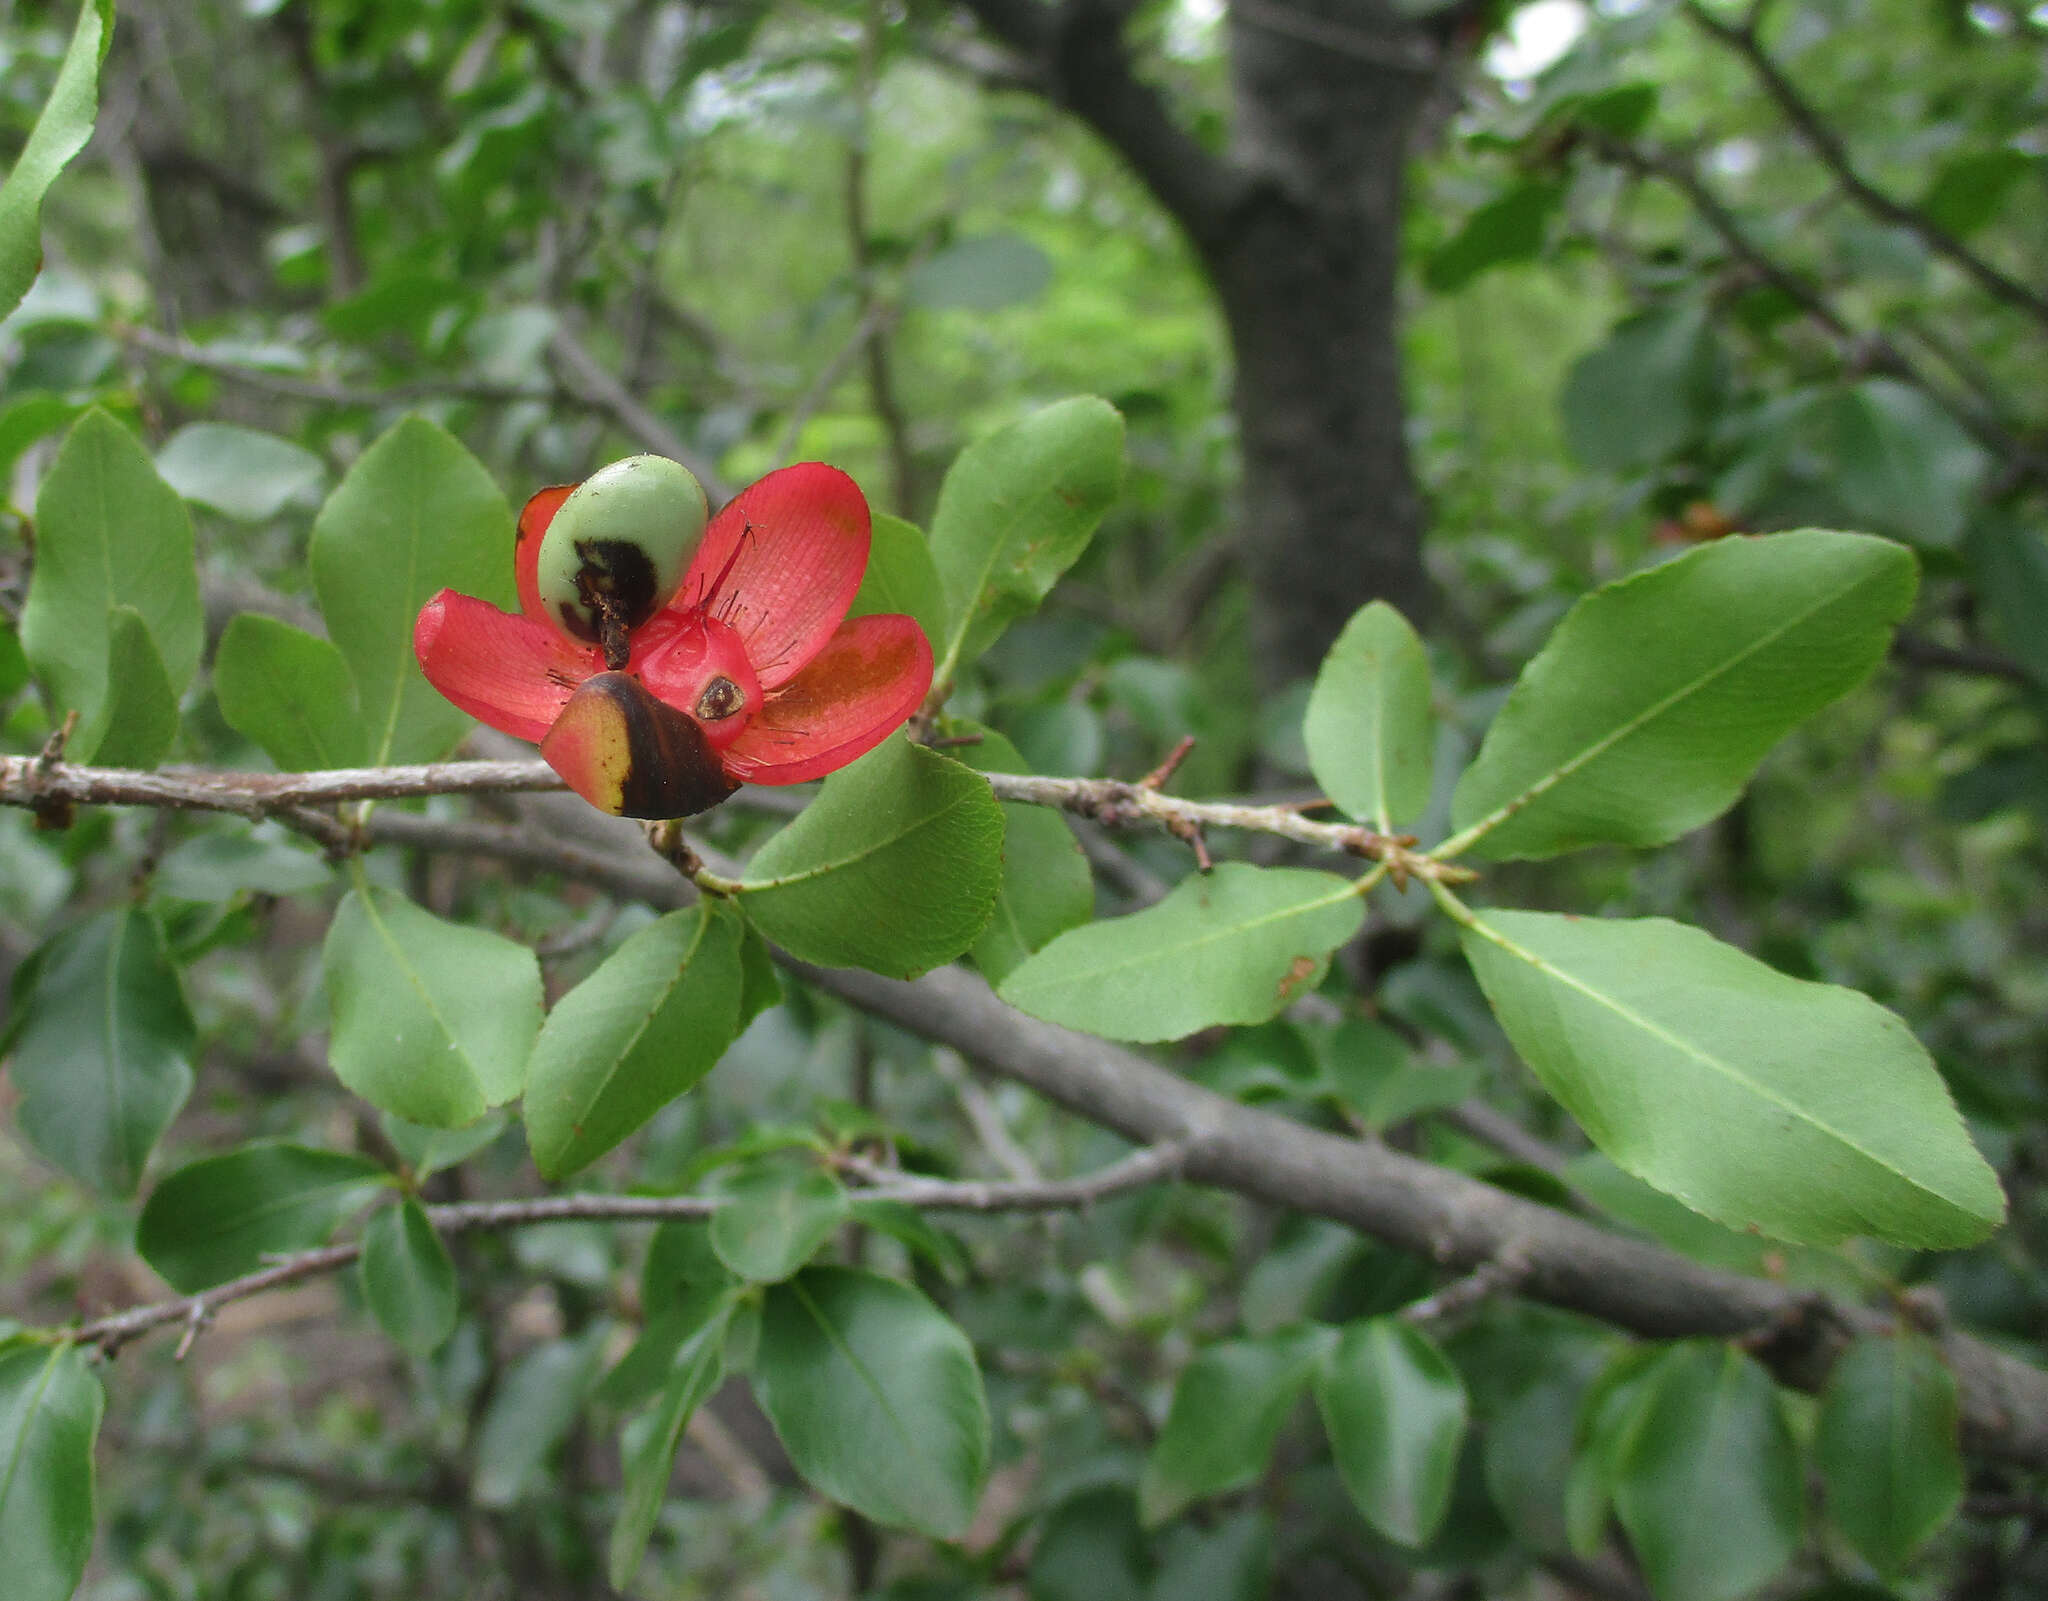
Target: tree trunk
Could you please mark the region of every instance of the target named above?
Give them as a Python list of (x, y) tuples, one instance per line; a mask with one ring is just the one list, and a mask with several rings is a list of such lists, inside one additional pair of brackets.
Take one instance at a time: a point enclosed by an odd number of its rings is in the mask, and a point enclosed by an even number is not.
[[(1386, 599), (1419, 625), (1433, 603), (1420, 552), (1425, 516), (1407, 452), (1396, 305), (1403, 169), (1409, 136), (1430, 89), (1427, 71), (1405, 61), (1400, 27), (1384, 16), (1348, 50), (1332, 47), (1370, 15), (1344, 0), (1294, 0), (1285, 16), (1299, 26), (1317, 17), (1338, 31), (1320, 40), (1273, 29), (1265, 5), (1241, 5), (1233, 12), (1234, 164), (1252, 181), (1229, 226), (1197, 241), (1227, 317), (1236, 364), (1234, 399), (1243, 463), (1240, 547), (1255, 596), (1255, 647), (1262, 670), (1274, 683), (1312, 672), (1352, 612), (1373, 598)], [(1385, 41), (1382, 59), (1366, 58), (1372, 40)]]

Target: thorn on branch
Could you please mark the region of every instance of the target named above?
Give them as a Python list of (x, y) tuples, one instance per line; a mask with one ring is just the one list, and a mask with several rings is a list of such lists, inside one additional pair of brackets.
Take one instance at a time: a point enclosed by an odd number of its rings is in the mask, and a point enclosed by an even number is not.
[[(60, 725), (47, 739), (34, 764), (34, 780), (43, 780), (51, 776), (62, 761), (64, 751), (80, 720), (76, 707), (68, 710)], [(75, 817), (74, 807), (67, 797), (37, 795), (30, 803), (37, 830), (58, 831), (69, 829)]]
[(1138, 781), (1137, 787), (1155, 791), (1160, 790), (1186, 758), (1196, 743), (1195, 735), (1185, 735), (1176, 744), (1160, 764)]
[(1189, 845), (1195, 854), (1198, 870), (1205, 875), (1213, 871), (1214, 863), (1209, 853), (1200, 825), (1186, 818), (1172, 817), (1165, 820), (1166, 830)]
[(1475, 1309), (1484, 1301), (1513, 1291), (1528, 1277), (1532, 1267), (1525, 1248), (1512, 1240), (1470, 1273), (1400, 1310), (1399, 1317), (1415, 1326), (1447, 1320)]
[(203, 1297), (196, 1296), (191, 1299), (185, 1321), (185, 1326), (174, 1352), (174, 1361), (183, 1362), (194, 1344), (202, 1328), (212, 1320), (212, 1314)]

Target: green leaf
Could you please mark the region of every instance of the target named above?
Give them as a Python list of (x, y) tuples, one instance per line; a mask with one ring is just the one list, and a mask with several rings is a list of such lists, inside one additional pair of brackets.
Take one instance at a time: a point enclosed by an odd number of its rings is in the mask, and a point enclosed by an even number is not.
[(1302, 731), (1313, 773), (1327, 795), (1351, 817), (1385, 832), (1420, 816), (1429, 802), (1436, 740), (1429, 663), (1420, 640), (1397, 610), (1377, 600), (1354, 615), (1324, 660), (1308, 702)]
[(513, 524), (510, 510), (489, 475), (457, 440), (433, 422), (408, 416), (369, 447), (330, 496), (316, 520), (310, 551), (311, 569), (328, 631), (352, 673), (365, 732), (365, 749), (372, 764), (427, 760), (443, 755), (472, 725), (470, 718), (442, 698), (421, 675), (412, 649), (413, 626), (423, 605), (444, 586), (510, 609), (517, 607), (512, 570)]
[(1828, 412), (1833, 437), (1834, 491), (1859, 525), (1923, 546), (1951, 548), (1961, 534), (1968, 510), (1992, 458), (1964, 429), (1921, 390), (1895, 379), (1873, 377), (1834, 397)]
[(1894, 1576), (1953, 1517), (1963, 1499), (1964, 1475), (1959, 1446), (1959, 1400), (1956, 1380), (1930, 1342), (1914, 1334), (1886, 1338), (1868, 1337), (1854, 1341), (1836, 1362), (1822, 1395), (1814, 1440), (1815, 1459), (1825, 1484), (1830, 1517), (1853, 1547), (1881, 1573)]
[(1549, 222), (1564, 197), (1564, 185), (1553, 179), (1522, 181), (1475, 210), (1452, 237), (1426, 259), (1423, 276), (1429, 288), (1440, 293), (1453, 293), (1491, 267), (1535, 259), (1547, 239)]
[(728, 1176), (718, 1189), (722, 1204), (711, 1220), (709, 1239), (720, 1260), (731, 1272), (751, 1282), (770, 1283), (782, 1281), (801, 1269), (849, 1215), (847, 1192), (830, 1174), (812, 1166), (793, 1170), (779, 1166), (750, 1169)]
[(415, 1179), (423, 1180), (434, 1173), (456, 1165), (489, 1146), (503, 1134), (508, 1120), (505, 1113), (498, 1110), (459, 1130), (446, 1130), (424, 1127), (386, 1113), (379, 1119), (383, 1132)]
[(1680, 1347), (1661, 1364), (1619, 1464), (1614, 1496), (1620, 1518), (1658, 1601), (1731, 1601), (1751, 1593), (1783, 1568), (1800, 1545), (1803, 1502), (1800, 1459), (1769, 1376), (1755, 1361), (1729, 1347), (1702, 1342)]
[(1966, 555), (1975, 572), (1978, 602), (1989, 611), (2002, 642), (2038, 684), (2048, 688), (2048, 537), (2039, 529), (2001, 515), (1982, 517), (1967, 536)]
[(385, 1333), (404, 1350), (421, 1357), (435, 1351), (455, 1330), (459, 1306), (454, 1266), (445, 1245), (417, 1201), (407, 1197), (400, 1204), (381, 1210), (372, 1217), (363, 1233), (360, 1275), (365, 1300)]
[(1992, 221), (2000, 213), (2020, 179), (2039, 169), (2039, 156), (2008, 148), (1964, 152), (1946, 160), (1937, 171), (1921, 204), (1930, 221), (1954, 236), (1965, 237)]
[(722, 1358), (727, 1318), (721, 1315), (703, 1326), (676, 1352), (659, 1399), (629, 1425), (622, 1440), (624, 1493), (618, 1518), (611, 1532), (608, 1554), (608, 1571), (613, 1588), (624, 1592), (632, 1583), (669, 1487), (676, 1452), (691, 1415), (717, 1388), (724, 1372)]
[(1030, 1601), (1147, 1601), (1147, 1576), (1151, 1565), (1133, 1494), (1121, 1484), (1094, 1487), (1063, 1500), (1046, 1519), (1032, 1548), (1028, 1579)]
[(1330, 1329), (1313, 1326), (1261, 1338), (1220, 1342), (1204, 1348), (1180, 1374), (1164, 1426), (1146, 1460), (1138, 1491), (1141, 1517), (1147, 1527), (1156, 1527), (1196, 1499), (1248, 1485), (1264, 1470), (1278, 1433), (1336, 1337)]
[(97, 111), (97, 75), (111, 39), (114, 23), (114, 0), (86, 0), (50, 94), (5, 181), (0, 183), (0, 318), (12, 312), (26, 293), (42, 265), (40, 207), (53, 180), (90, 139)]
[(16, 973), (8, 1068), (21, 1099), (18, 1116), (22, 1133), (39, 1153), (73, 1177), (109, 1195), (133, 1195), (152, 1149), (184, 1103), (194, 1081), (190, 1061), (196, 1032), (157, 923), (146, 912), (127, 906), (95, 915), (49, 941)]
[(813, 1267), (766, 1292), (753, 1378), (756, 1395), (798, 1471), (815, 1489), (879, 1523), (947, 1540), (961, 1535), (972, 1517), (988, 1467), (990, 1423), (980, 1374), (967, 1336), (915, 1289), (872, 1274), (836, 1267)]
[(1579, 359), (1568, 375), (1558, 400), (1569, 448), (1582, 463), (1597, 469), (1624, 471), (1661, 462), (1702, 432), (1713, 411), (1719, 380), (1718, 361), (1705, 305), (1687, 302), (1661, 307), (1631, 317), (1616, 327), (1607, 343)]
[(5, 1552), (9, 1601), (67, 1601), (78, 1584), (92, 1549), (94, 1533), (94, 1444), (104, 1405), (103, 1389), (78, 1345), (45, 1346), (23, 1343), (0, 1351), (0, 1552)]
[(1051, 261), (1037, 245), (1014, 233), (1002, 232), (961, 238), (915, 266), (906, 275), (903, 288), (904, 304), (924, 310), (961, 309), (985, 313), (1034, 300), (1044, 293), (1054, 274)]
[(1973, 1146), (1929, 1054), (1899, 1019), (1856, 991), (1788, 978), (1695, 928), (1661, 919), (1620, 920), (1489, 910), (1464, 935), (1466, 954), (1514, 1046), (1597, 1146), (1622, 1168), (1717, 1221), (1798, 1242), (1828, 1244), (1862, 1233), (1905, 1245), (1945, 1249), (1981, 1241), (2004, 1218), (1998, 1180)]
[(1366, 1520), (1387, 1537), (1408, 1546), (1420, 1546), (1434, 1535), (1448, 1507), (1467, 1422), (1467, 1400), (1463, 1382), (1440, 1350), (1423, 1332), (1393, 1317), (1382, 1317), (1348, 1325), (1322, 1362), (1315, 1379), (1315, 1397), (1343, 1483)]
[(571, 1428), (591, 1386), (611, 1328), (601, 1319), (576, 1339), (554, 1339), (535, 1347), (514, 1363), (493, 1395), (476, 1435), (470, 1495), (477, 1506), (496, 1509), (510, 1508), (526, 1497), (549, 1489), (542, 1469)]
[(1260, 1508), (1245, 1508), (1209, 1527), (1199, 1528), (1184, 1523), (1167, 1532), (1161, 1542), (1161, 1561), (1147, 1592), (1148, 1601), (1265, 1601), (1272, 1591), (1274, 1560), (1274, 1529), (1272, 1516)]
[(166, 1177), (151, 1193), (136, 1224), (136, 1249), (165, 1280), (181, 1293), (192, 1293), (264, 1267), (266, 1257), (311, 1249), (324, 1243), (339, 1223), (367, 1205), (392, 1179), (379, 1165), (359, 1156), (283, 1143), (261, 1142), (193, 1162)]
[(1045, 408), (973, 444), (961, 453), (944, 480), (931, 527), (931, 552), (945, 600), (948, 628), (944, 641), (934, 640), (940, 656), (934, 682), (943, 686), (964, 663), (979, 655), (1015, 618), (1035, 610), (1062, 573), (1078, 558), (1120, 488), (1123, 468), (1124, 421), (1111, 405), (1095, 397), (1077, 397)]
[(178, 697), (145, 622), (137, 610), (124, 604), (111, 608), (108, 620), (107, 690), (96, 715), (73, 735), (74, 757), (106, 766), (146, 770), (154, 768), (170, 749), (179, 728)]
[(146, 452), (130, 432), (107, 413), (95, 407), (75, 423), (39, 489), (36, 510), (36, 560), (20, 627), (21, 643), (59, 714), (76, 708), (83, 726), (95, 727), (109, 693), (108, 673), (116, 607), (132, 606), (148, 630), (174, 698), (190, 683), (202, 650), (203, 624), (190, 522), (182, 501), (158, 478)]
[(658, 1110), (699, 1083), (736, 1035), (742, 985), (741, 924), (736, 915), (707, 903), (665, 916), (632, 936), (554, 1007), (533, 1046), (525, 1102), (528, 1140), (538, 1169), (551, 1180), (585, 1166), (644, 1125)]
[(983, 779), (953, 760), (894, 737), (868, 755), (828, 777), (816, 802), (764, 846), (749, 863), (741, 889), (742, 907), (767, 937), (803, 959), (828, 965), (859, 966), (893, 977), (910, 978), (961, 955), (987, 924), (1001, 874), (1002, 813)]
[(1541, 857), (1595, 843), (1660, 845), (1716, 816), (1734, 801), (1762, 757), (1785, 732), (1862, 681), (1884, 656), (1894, 626), (1910, 606), (1915, 586), (1914, 558), (1899, 545), (1866, 536), (1810, 530), (1756, 538), (1730, 537), (1601, 589), (1577, 603), (1522, 674), (1453, 794), (1451, 851), (1470, 847), (1490, 858)]
[(534, 952), (483, 929), (444, 922), (390, 890), (364, 885), (343, 897), (322, 948), (331, 1016), (330, 1061), (344, 1085), (385, 1112), (434, 1128), (459, 1128), (520, 1093), (541, 1020), (542, 986)]
[(183, 498), (203, 504), (239, 521), (257, 523), (276, 517), (295, 497), (316, 487), (324, 479), (325, 467), (315, 454), (275, 434), (223, 423), (199, 422), (180, 428), (157, 453), (156, 470)]
[[(991, 919), (971, 948), (976, 966), (993, 985), (1060, 933), (1089, 921), (1094, 909), (1093, 879), (1086, 858), (1065, 819), (1053, 808), (1015, 803), (1001, 803), (1004, 826), (1002, 873)], [(1018, 750), (1001, 734), (974, 723), (949, 719), (948, 730), (980, 736), (980, 742), (962, 749), (974, 769), (984, 772), (1025, 773), (1030, 770)]]
[(258, 744), (282, 771), (301, 771), (356, 766), (367, 758), (364, 729), (347, 663), (333, 643), (272, 618), (247, 612), (232, 619), (221, 637), (214, 660), (214, 688), (223, 718), (234, 730)]
[(293, 895), (327, 887), (333, 877), (333, 867), (274, 822), (251, 824), (237, 819), (223, 819), (171, 849), (159, 864), (155, 881), (158, 893), (170, 898), (209, 903), (229, 902), (244, 894)]
[(1222, 863), (1212, 873), (1189, 876), (1158, 904), (1132, 915), (1088, 924), (1061, 935), (1010, 973), (998, 990), (1004, 1000), (1035, 1016), (1111, 1039), (1141, 1041), (1171, 1040), (1219, 1023), (1262, 1023), (1319, 985), (1331, 952), (1358, 933), (1364, 909), (1351, 881), (1327, 872)]
[(858, 617), (873, 614), (900, 614), (912, 616), (936, 647), (945, 634), (945, 601), (925, 534), (913, 524), (884, 512), (872, 516), (872, 536), (868, 563), (861, 586), (847, 616)]
[(1319, 1044), (1317, 1056), (1329, 1089), (1345, 1108), (1377, 1132), (1421, 1114), (1455, 1105), (1475, 1091), (1479, 1074), (1472, 1064), (1441, 1066), (1417, 1060), (1397, 1031), (1369, 1019), (1353, 1018), (1336, 1025)]

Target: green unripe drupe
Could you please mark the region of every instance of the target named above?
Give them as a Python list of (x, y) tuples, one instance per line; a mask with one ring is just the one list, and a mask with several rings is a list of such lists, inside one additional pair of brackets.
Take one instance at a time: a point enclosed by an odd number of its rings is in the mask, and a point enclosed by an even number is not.
[(612, 463), (585, 480), (563, 502), (546, 529), (537, 558), (536, 585), (548, 613), (573, 637), (602, 645), (612, 670), (626, 665), (628, 632), (648, 620), (676, 594), (705, 533), (709, 512), (706, 494), (694, 475), (673, 460), (641, 454)]

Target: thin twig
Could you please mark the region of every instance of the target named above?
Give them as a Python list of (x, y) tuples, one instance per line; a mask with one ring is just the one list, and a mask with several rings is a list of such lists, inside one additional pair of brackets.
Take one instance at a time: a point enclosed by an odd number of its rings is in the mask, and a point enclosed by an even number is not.
[[(1121, 1192), (1168, 1180), (1178, 1174), (1193, 1146), (1183, 1141), (1152, 1146), (1092, 1174), (1032, 1183), (952, 1182), (892, 1176), (855, 1192), (860, 1199), (904, 1203), (921, 1209), (983, 1213), (1055, 1211), (1086, 1206)], [(178, 1354), (182, 1356), (199, 1328), (224, 1305), (341, 1269), (358, 1259), (360, 1244), (349, 1241), (297, 1254), (198, 1293), (131, 1307), (62, 1332), (67, 1340), (95, 1345), (106, 1355), (154, 1329), (181, 1323), (187, 1329)], [(715, 1197), (573, 1194), (529, 1199), (455, 1203), (425, 1208), (426, 1217), (438, 1234), (449, 1235), (568, 1221), (664, 1221), (710, 1217), (723, 1203)], [(842, 1169), (860, 1174), (866, 1166), (842, 1160)]]

